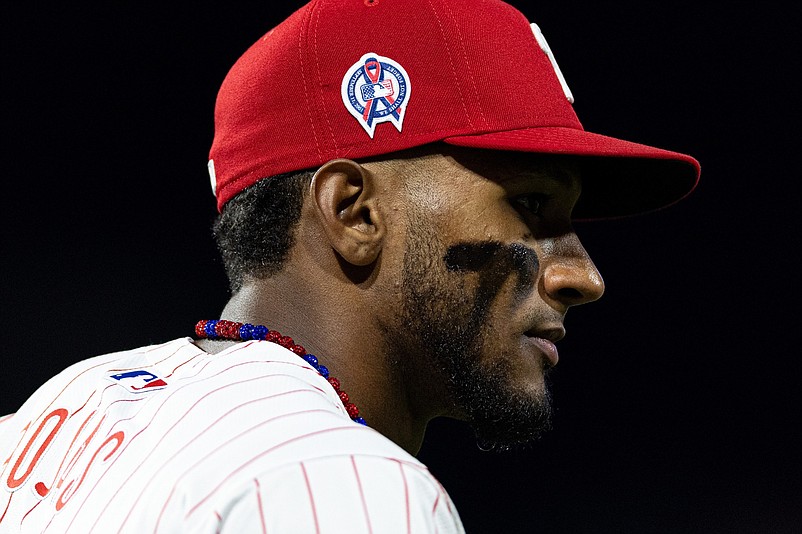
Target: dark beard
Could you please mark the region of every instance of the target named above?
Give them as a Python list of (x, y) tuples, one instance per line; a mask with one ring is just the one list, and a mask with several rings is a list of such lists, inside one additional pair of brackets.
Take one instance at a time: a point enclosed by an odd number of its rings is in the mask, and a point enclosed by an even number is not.
[[(480, 449), (505, 450), (537, 439), (551, 427), (551, 397), (546, 387), (540, 395), (518, 391), (513, 387), (509, 359), (500, 354), (489, 364), (481, 361), (488, 340), (493, 334), (487, 323), (488, 312), (505, 281), (511, 276), (516, 275), (516, 291), (521, 293), (521, 286), (534, 283), (526, 275), (532, 268), (523, 262), (534, 262), (537, 271), (537, 258), (523, 258), (520, 250), (492, 242), (454, 245), (445, 255), (437, 235), (426, 223), (412, 214), (404, 263), (405, 269), (401, 287), (403, 304), (394, 329), (385, 329), (387, 342), (396, 362), (414, 361), (447, 385), (448, 395), (457, 411), (463, 413), (475, 431)], [(478, 271), (480, 282), (476, 288), (467, 289), (464, 271)], [(454, 261), (465, 258), (464, 265), (456, 265)]]

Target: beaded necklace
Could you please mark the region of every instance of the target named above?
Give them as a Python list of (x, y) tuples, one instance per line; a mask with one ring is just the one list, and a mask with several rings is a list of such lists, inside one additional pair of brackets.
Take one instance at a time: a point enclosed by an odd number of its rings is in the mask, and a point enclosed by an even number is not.
[(321, 374), (331, 385), (338, 395), (350, 418), (357, 423), (367, 426), (365, 420), (359, 416), (359, 410), (356, 405), (350, 402), (348, 394), (340, 388), (339, 380), (329, 375), (329, 371), (324, 365), (320, 364), (316, 356), (307, 353), (303, 346), (296, 344), (290, 336), (284, 336), (275, 330), (269, 330), (266, 326), (223, 320), (201, 320), (195, 326), (195, 333), (198, 338), (202, 339), (242, 341), (251, 340), (263, 340), (277, 344), (291, 351), (301, 357)]

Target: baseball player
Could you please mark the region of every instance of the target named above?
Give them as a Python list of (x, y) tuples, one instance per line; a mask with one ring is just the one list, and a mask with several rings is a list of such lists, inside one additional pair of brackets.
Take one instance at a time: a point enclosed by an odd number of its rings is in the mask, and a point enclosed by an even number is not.
[(443, 416), (469, 421), (484, 445), (501, 449), (532, 440), (549, 428), (550, 398), (544, 378), (558, 362), (557, 342), (565, 335), (564, 317), (569, 307), (598, 300), (604, 289), (602, 278), (572, 229), (572, 220), (617, 217), (663, 208), (690, 193), (699, 178), (699, 164), (689, 156), (586, 132), (572, 110), (573, 96), (539, 27), (500, 0), (313, 0), (258, 40), (234, 65), (220, 87), (208, 170), (220, 215), (213, 228), (230, 281), (231, 298), (219, 318), (189, 318), (184, 336), (162, 344), (81, 360), (48, 381), (13, 414), (0, 419), (0, 528), (1, 532), (463, 533), (458, 511), (442, 486), (416, 458), (429, 420)]

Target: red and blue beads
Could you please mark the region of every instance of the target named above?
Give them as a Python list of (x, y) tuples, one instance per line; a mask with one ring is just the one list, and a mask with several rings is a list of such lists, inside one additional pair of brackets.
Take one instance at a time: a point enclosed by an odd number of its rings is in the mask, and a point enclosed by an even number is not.
[(351, 402), (347, 393), (341, 390), (339, 380), (330, 376), (329, 371), (324, 365), (320, 364), (316, 356), (307, 353), (303, 346), (296, 344), (291, 337), (282, 335), (274, 330), (270, 330), (264, 326), (225, 320), (201, 320), (195, 326), (195, 333), (198, 338), (238, 341), (256, 340), (267, 341), (277, 344), (291, 351), (302, 358), (321, 374), (335, 390), (350, 418), (357, 423), (367, 426), (366, 422), (360, 415), (359, 409)]

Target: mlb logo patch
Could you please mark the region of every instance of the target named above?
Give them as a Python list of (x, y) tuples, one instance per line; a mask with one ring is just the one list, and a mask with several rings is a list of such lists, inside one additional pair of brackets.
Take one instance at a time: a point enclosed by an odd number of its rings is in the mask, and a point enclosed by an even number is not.
[(385, 80), (380, 83), (372, 84), (365, 84), (360, 87), (362, 95), (362, 99), (366, 101), (378, 98), (391, 97), (394, 95), (394, 88), (392, 82), (389, 80)]
[(411, 93), (411, 86), (408, 74), (400, 64), (389, 58), (371, 52), (364, 55), (348, 69), (342, 80), (341, 89), (342, 100), (347, 110), (360, 123), (372, 140), (377, 123), (391, 122), (400, 133)]
[(140, 393), (162, 389), (168, 386), (165, 380), (154, 373), (145, 369), (137, 369), (118, 373), (108, 374), (107, 378), (125, 388), (132, 393)]

